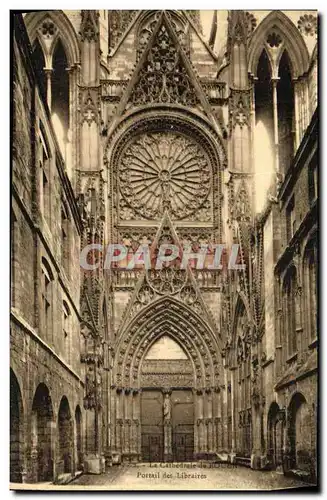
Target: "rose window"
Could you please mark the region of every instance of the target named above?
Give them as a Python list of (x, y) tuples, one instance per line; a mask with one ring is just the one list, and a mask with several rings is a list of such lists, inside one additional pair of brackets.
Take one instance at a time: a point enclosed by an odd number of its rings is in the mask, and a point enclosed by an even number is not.
[(166, 209), (176, 219), (185, 218), (200, 208), (208, 196), (211, 184), (211, 172), (207, 155), (201, 146), (186, 136), (172, 132), (156, 132), (156, 133), (140, 135), (126, 147), (120, 162), (119, 173), (119, 182), (121, 194), (137, 214), (150, 219), (161, 217)]

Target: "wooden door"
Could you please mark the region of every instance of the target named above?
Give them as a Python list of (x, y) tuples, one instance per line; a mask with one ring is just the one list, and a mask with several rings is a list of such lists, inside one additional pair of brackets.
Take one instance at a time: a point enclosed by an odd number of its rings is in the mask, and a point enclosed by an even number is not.
[(163, 395), (161, 391), (157, 390), (143, 390), (141, 397), (141, 446), (142, 460), (148, 462), (159, 462), (163, 461), (164, 455), (164, 442), (163, 419)]
[(172, 413), (172, 433), (173, 455), (173, 460), (178, 462), (187, 461), (193, 461), (194, 447), (194, 407), (192, 390), (184, 389), (186, 390), (174, 390), (171, 395)]

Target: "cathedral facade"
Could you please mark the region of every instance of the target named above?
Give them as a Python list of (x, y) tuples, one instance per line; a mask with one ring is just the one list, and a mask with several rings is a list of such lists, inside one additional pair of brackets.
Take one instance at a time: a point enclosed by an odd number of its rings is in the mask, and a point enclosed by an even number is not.
[[(71, 479), (80, 471), (99, 474), (120, 463), (222, 461), (258, 469), (273, 469), (317, 479), (317, 230), (317, 139), (317, 12), (306, 11), (58, 11), (13, 14), (12, 67), (12, 135), (10, 444), (11, 481), (15, 483), (60, 482)], [(179, 253), (172, 258), (168, 251), (164, 265), (144, 267), (138, 249), (150, 248), (151, 258), (162, 248), (188, 249), (184, 267)], [(223, 247), (218, 265), (201, 265), (204, 248), (212, 258)]]

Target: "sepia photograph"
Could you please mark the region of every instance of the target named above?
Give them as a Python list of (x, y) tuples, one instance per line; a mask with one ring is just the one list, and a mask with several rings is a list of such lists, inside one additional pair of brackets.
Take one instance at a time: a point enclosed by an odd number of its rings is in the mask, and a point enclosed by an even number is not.
[(12, 10), (10, 14), (11, 128), (10, 205), (10, 467), (9, 490), (106, 491), (317, 491), (319, 487), (318, 294), (318, 132), (318, 10)]

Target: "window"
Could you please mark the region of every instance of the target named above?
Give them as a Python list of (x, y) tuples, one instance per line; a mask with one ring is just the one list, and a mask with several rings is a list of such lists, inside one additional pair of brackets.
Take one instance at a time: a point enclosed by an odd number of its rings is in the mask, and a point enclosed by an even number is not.
[(317, 198), (318, 194), (317, 175), (317, 154), (316, 152), (310, 162), (308, 170), (308, 184), (309, 202), (311, 206)]
[[(295, 120), (294, 116), (295, 108), (294, 88), (292, 70), (292, 66), (287, 51), (283, 49), (285, 45), (284, 35), (277, 29), (269, 32), (265, 40), (263, 49), (258, 62), (256, 70), (255, 93), (255, 107), (256, 125), (261, 124), (261, 130), (256, 131), (262, 135), (263, 128), (269, 136), (270, 144), (260, 146), (267, 151), (266, 156), (268, 159), (272, 151), (275, 171), (285, 175), (290, 166), (294, 155), (295, 131)], [(267, 164), (264, 159), (263, 164)], [(258, 140), (260, 145), (260, 136)]]
[(67, 143), (67, 135), (69, 127), (69, 84), (68, 63), (64, 47), (60, 39), (59, 39), (56, 45), (53, 55), (52, 93), (51, 94), (52, 102), (51, 107), (52, 115), (57, 115), (63, 129), (63, 135), (62, 139), (65, 144)]
[(46, 76), (44, 69), (45, 69), (45, 61), (44, 54), (42, 48), (38, 39), (36, 39), (34, 44), (33, 47), (33, 56), (34, 62), (36, 69), (39, 84), (41, 92), (45, 98), (47, 97), (47, 93)]
[(67, 362), (70, 363), (71, 359), (70, 346), (70, 337), (71, 329), (70, 325), (71, 317), (70, 310), (66, 302), (67, 301), (63, 301), (63, 322), (62, 320), (63, 326), (63, 341), (62, 343), (63, 355)]
[(15, 214), (13, 210), (11, 210), (11, 235), (10, 250), (11, 280), (11, 307), (15, 307), (15, 289), (17, 276), (16, 275), (16, 267), (19, 262), (19, 256), (16, 254), (19, 250), (19, 246), (17, 240), (17, 219)]
[(294, 206), (294, 197), (293, 195), (286, 209), (286, 231), (287, 241), (289, 242), (293, 236), (296, 230), (296, 222)]
[(69, 275), (69, 268), (70, 258), (69, 251), (70, 253), (69, 236), (69, 226), (70, 224), (68, 208), (65, 202), (63, 200), (61, 210), (61, 240), (62, 264), (67, 274)]
[(295, 138), (294, 115), (294, 92), (291, 71), (291, 66), (287, 52), (284, 51), (279, 64), (279, 78), (277, 86), (278, 120), (279, 166), (281, 172), (286, 173), (290, 166), (294, 155), (294, 142)]
[(50, 223), (51, 210), (50, 197), (50, 157), (49, 148), (46, 140), (45, 133), (42, 131), (43, 127), (40, 121), (39, 151), (40, 180), (40, 208), (41, 212), (48, 224)]
[(285, 323), (286, 332), (287, 338), (287, 351), (288, 357), (293, 356), (297, 351), (296, 323), (295, 297), (296, 293), (296, 271), (293, 266), (288, 272), (284, 280), (283, 295), (283, 304)]
[(306, 248), (304, 256), (304, 269), (305, 301), (305, 320), (309, 343), (312, 342), (317, 336), (317, 261), (318, 263), (317, 254), (317, 248), (315, 240), (311, 240)]
[(46, 259), (42, 257), (41, 276), (41, 284), (42, 306), (42, 316), (41, 320), (42, 326), (42, 331), (46, 340), (51, 342), (53, 339), (52, 307), (53, 301), (53, 289), (52, 285), (53, 279), (53, 275), (50, 267)]

